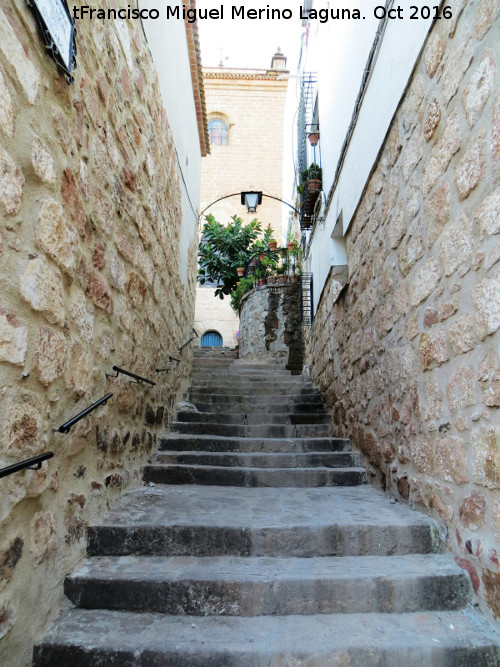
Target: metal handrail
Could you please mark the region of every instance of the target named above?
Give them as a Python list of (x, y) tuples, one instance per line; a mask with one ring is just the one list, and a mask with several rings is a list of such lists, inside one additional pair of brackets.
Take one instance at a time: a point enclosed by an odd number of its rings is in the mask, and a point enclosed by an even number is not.
[(179, 352), (183, 352), (181, 351), (190, 343), (197, 338), (197, 336), (193, 336), (187, 341), (179, 348)]
[[(195, 335), (192, 337), (185, 343), (179, 348), (179, 352), (183, 352), (181, 351), (190, 343), (194, 340), (199, 337), (199, 335), (194, 327), (192, 327), (192, 331)], [(181, 361), (172, 357), (168, 357), (170, 361), (176, 361), (180, 362)]]
[(106, 404), (109, 399), (113, 396), (113, 393), (109, 393), (103, 397), (81, 412), (74, 417), (63, 424), (57, 429), (55, 429), (55, 432), (66, 434), (68, 433), (73, 425), (86, 416), (98, 407)]
[(42, 462), (51, 458), (54, 456), (54, 452), (47, 452), (40, 455), (24, 460), (1, 469), (0, 470), (0, 478), (1, 478), (24, 469), (35, 470), (41, 469)]
[(112, 370), (116, 372), (116, 375), (106, 374), (106, 377), (112, 378), (116, 378), (119, 374), (123, 374), (128, 376), (134, 378), (134, 383), (138, 383), (145, 382), (155, 387), (156, 383), (150, 380), (136, 374), (128, 371), (116, 366), (112, 366)]

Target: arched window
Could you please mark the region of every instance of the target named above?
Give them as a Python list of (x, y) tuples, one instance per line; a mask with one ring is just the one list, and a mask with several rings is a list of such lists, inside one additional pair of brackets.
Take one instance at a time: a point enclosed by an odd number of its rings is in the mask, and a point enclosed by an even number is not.
[(203, 334), (201, 341), (201, 346), (205, 346), (222, 347), (223, 340), (221, 335), (216, 331), (208, 331)]
[(222, 120), (218, 118), (212, 120), (208, 122), (208, 127), (210, 139), (210, 144), (217, 146), (224, 146), (228, 145), (228, 125)]

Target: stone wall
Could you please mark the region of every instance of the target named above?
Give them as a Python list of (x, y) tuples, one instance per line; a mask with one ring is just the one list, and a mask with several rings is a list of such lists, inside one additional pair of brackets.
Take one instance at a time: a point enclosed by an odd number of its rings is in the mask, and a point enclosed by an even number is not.
[(466, 569), (488, 615), (500, 618), (500, 358), (500, 107), (499, 80), (500, 54), (498, 1), (457, 2), (453, 22), (437, 21), (430, 34), (347, 234), (349, 285), (343, 290), (333, 278), (326, 283), (307, 345), (308, 361), (314, 382), (326, 393), (338, 435), (350, 436), (378, 482), (392, 494), (427, 511), (447, 528), (448, 545), (460, 566)]
[(240, 312), (240, 335), (239, 358), (247, 361), (268, 362), (281, 364), (292, 370), (300, 371), (302, 367), (303, 355), (303, 344), (299, 305), (299, 284), (286, 284), (282, 285), (268, 286), (264, 285), (249, 292), (242, 298)]
[[(29, 664), (32, 645), (63, 603), (63, 578), (84, 554), (86, 526), (128, 489), (141, 484), (141, 468), (154, 448), (157, 431), (169, 423), (177, 396), (184, 387), (190, 363), (190, 348), (184, 349), (181, 362), (165, 375), (154, 375), (170, 353), (178, 358), (178, 347), (189, 337), (194, 311), (196, 240), (190, 245), (188, 284), (179, 279), (179, 239), (182, 220), (180, 183), (172, 137), (159, 94), (157, 77), (139, 22), (85, 21), (78, 22), (78, 65), (74, 84), (69, 87), (45, 52), (25, 0), (0, 0), (0, 424), (0, 468), (50, 449), (55, 456), (38, 471), (26, 471), (0, 479), (0, 664), (15, 667)], [(64, 435), (52, 430), (108, 392), (115, 394), (107, 403)], [(126, 377), (106, 378), (115, 364), (157, 381), (155, 388), (131, 383)]]

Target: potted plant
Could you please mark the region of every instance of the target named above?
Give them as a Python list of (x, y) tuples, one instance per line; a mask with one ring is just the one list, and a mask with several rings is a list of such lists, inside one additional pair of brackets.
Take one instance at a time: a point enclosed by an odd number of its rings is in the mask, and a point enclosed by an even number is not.
[(287, 244), (288, 252), (291, 253), (295, 250), (294, 249), (298, 247), (298, 243), (294, 235), (290, 230), (287, 234)]
[(266, 271), (264, 267), (259, 267), (254, 271), (254, 276), (257, 280), (259, 286), (262, 286), (266, 284)]
[(264, 229), (263, 243), (271, 252), (275, 252), (277, 248), (277, 241), (274, 237), (274, 231), (270, 224)]
[(287, 273), (288, 269), (288, 264), (285, 259), (282, 265), (277, 270), (277, 275), (278, 273), (277, 280), (278, 284), (284, 284), (288, 281), (288, 277)]
[(277, 276), (275, 275), (269, 275), (267, 279), (267, 284), (272, 285), (274, 285), (275, 284), (277, 280)]
[(308, 134), (308, 139), (311, 145), (311, 146), (316, 147), (319, 141), (319, 130), (315, 128), (311, 128), (311, 130)]
[(297, 186), (297, 190), (301, 195), (303, 216), (311, 216), (315, 205), (322, 188), (322, 170), (320, 166), (313, 162), (309, 167), (301, 172), (300, 184)]
[(257, 254), (260, 262), (261, 261), (262, 261), (265, 256), (265, 254), (267, 250), (267, 243), (265, 243), (261, 240), (257, 240), (253, 245), (252, 250), (256, 256)]
[(242, 252), (238, 254), (237, 259), (237, 269), (236, 267), (237, 274), (239, 278), (243, 277), (245, 272), (245, 268), (248, 261), (248, 254)]
[(318, 192), (321, 190), (322, 182), (322, 168), (318, 165), (316, 163), (312, 163), (307, 170), (307, 176), (308, 192)]
[(302, 271), (301, 266), (299, 261), (297, 260), (294, 265), (294, 270), (293, 274), (290, 279), (292, 283), (297, 283), (299, 282)]

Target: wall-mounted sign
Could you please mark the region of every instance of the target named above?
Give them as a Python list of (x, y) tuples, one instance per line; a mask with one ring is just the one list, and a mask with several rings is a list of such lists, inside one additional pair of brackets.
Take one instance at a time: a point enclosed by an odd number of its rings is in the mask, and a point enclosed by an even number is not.
[(68, 83), (73, 83), (72, 72), (76, 67), (75, 25), (68, 8), (66, 0), (25, 0), (35, 16), (39, 30), (47, 50), (58, 66), (64, 70)]

